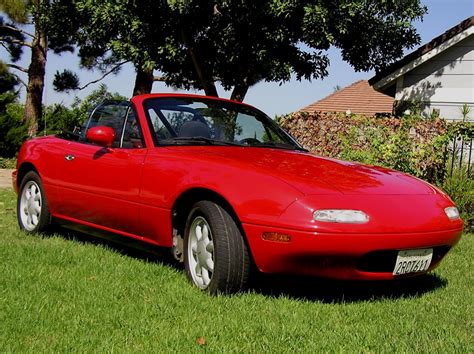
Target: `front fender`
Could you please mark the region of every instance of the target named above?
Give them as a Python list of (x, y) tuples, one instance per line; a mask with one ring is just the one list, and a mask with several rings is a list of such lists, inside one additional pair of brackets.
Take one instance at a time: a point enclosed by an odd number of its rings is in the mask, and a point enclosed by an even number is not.
[(303, 194), (287, 183), (267, 174), (251, 169), (244, 169), (230, 165), (224, 165), (216, 161), (204, 161), (198, 158), (193, 158), (186, 155), (180, 155), (165, 149), (159, 149), (159, 151), (148, 155), (143, 171), (141, 198), (144, 204), (153, 205), (170, 210), (178, 197), (189, 189), (198, 188), (208, 189), (222, 196), (233, 208), (242, 223), (270, 224), (276, 221), (289, 205), (303, 196)]

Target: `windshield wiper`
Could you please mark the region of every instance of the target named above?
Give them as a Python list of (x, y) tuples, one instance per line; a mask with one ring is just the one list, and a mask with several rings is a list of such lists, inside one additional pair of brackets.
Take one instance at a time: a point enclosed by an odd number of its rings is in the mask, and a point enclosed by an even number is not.
[(285, 143), (270, 141), (268, 142), (252, 143), (247, 146), (258, 147), (267, 147), (285, 149), (303, 151), (307, 152), (308, 150), (298, 146)]
[(171, 145), (199, 143), (203, 144), (212, 145), (222, 146), (225, 145), (238, 146), (242, 146), (239, 144), (226, 141), (217, 140), (209, 138), (202, 137), (198, 136), (200, 137), (175, 137), (167, 139), (164, 139), (160, 141), (159, 142), (160, 145)]

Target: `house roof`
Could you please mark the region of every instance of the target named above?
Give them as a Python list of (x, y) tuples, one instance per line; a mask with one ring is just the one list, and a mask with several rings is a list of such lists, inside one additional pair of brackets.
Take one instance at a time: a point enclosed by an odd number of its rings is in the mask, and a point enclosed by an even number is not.
[[(430, 41), (391, 65), (377, 74), (369, 80), (369, 84), (378, 89), (385, 86), (399, 76), (419, 65), (429, 59), (428, 54), (438, 47), (442, 47), (441, 51), (446, 49), (465, 38), (462, 33), (474, 26), (474, 16), (471, 16)], [(433, 53), (432, 57), (440, 52), (440, 51)], [(426, 60), (421, 60), (425, 56)], [(403, 70), (406, 66), (407, 70)]]
[(394, 99), (392, 97), (376, 91), (370, 86), (367, 80), (360, 80), (322, 99), (299, 110), (299, 112), (314, 112), (318, 111), (323, 112), (345, 112), (349, 110), (353, 113), (363, 114), (371, 116), (375, 115), (377, 113), (392, 113), (393, 103)]

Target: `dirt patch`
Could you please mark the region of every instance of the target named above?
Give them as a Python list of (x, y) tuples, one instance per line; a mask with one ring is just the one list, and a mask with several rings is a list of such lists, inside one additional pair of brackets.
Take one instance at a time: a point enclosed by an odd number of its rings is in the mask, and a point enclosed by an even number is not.
[(0, 188), (12, 188), (12, 180), (11, 175), (14, 170), (12, 169), (0, 169)]

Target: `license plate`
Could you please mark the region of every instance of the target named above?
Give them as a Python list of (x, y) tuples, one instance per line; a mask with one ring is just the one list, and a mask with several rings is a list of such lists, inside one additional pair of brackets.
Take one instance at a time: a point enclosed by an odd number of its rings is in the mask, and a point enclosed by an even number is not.
[(393, 275), (401, 275), (410, 273), (414, 273), (426, 271), (430, 266), (433, 254), (433, 249), (429, 248), (429, 249), (403, 250), (399, 252), (397, 257), (395, 266), (393, 271)]

